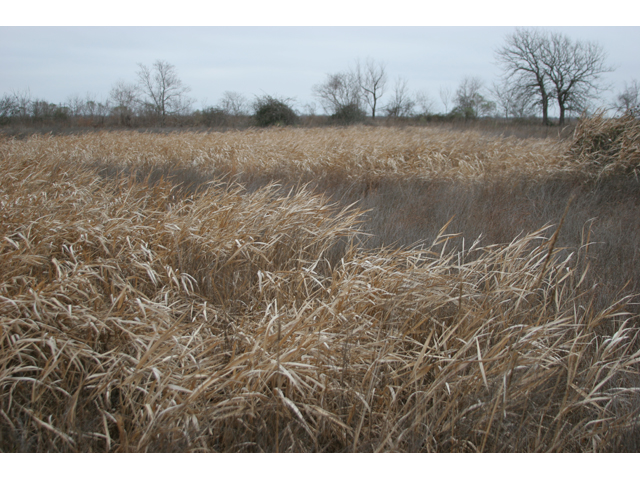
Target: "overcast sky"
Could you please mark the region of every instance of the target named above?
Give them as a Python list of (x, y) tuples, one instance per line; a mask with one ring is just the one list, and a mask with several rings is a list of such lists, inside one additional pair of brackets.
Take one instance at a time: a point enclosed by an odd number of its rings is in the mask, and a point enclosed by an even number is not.
[[(451, 9), (437, 21), (424, 6), (411, 10), (412, 2), (367, 2), (367, 6), (378, 12), (370, 21), (347, 8), (343, 17), (336, 16), (341, 4), (352, 6), (352, 2), (324, 2), (324, 12), (314, 12), (300, 2), (279, 2), (298, 6), (298, 11), (280, 18), (276, 12), (252, 7), (253, 2), (244, 2), (222, 21), (216, 21), (215, 11), (186, 8), (192, 1), (153, 4), (165, 13), (155, 18), (133, 8), (128, 16), (120, 13), (118, 0), (108, 12), (91, 11), (81, 15), (67, 17), (64, 9), (53, 10), (45, 3), (44, 11), (32, 2), (19, 7), (0, 28), (0, 94), (29, 89), (32, 96), (63, 104), (71, 95), (92, 93), (98, 100), (107, 98), (112, 85), (119, 80), (134, 82), (139, 63), (150, 65), (158, 58), (174, 65), (180, 78), (189, 87), (197, 108), (218, 103), (224, 91), (242, 92), (249, 100), (263, 93), (295, 98), (299, 109), (312, 102), (319, 103), (312, 95), (312, 86), (323, 81), (327, 74), (347, 69), (358, 59), (372, 58), (385, 63), (391, 86), (398, 76), (406, 78), (411, 91), (422, 90), (431, 95), (437, 109), (442, 109), (439, 94), (440, 87), (450, 87), (453, 91), (466, 75), (480, 77), (489, 87), (501, 72), (494, 59), (494, 50), (504, 44), (504, 37), (515, 30), (515, 25), (546, 25), (536, 14), (519, 13), (492, 23), (506, 26), (436, 26), (453, 24), (484, 25), (488, 19), (486, 10), (474, 23), (471, 9), (458, 18)], [(609, 100), (632, 79), (640, 80), (640, 26), (550, 26), (542, 28), (563, 33), (575, 40), (592, 40), (602, 45), (615, 72), (602, 77), (613, 89), (606, 95)], [(637, 7), (631, 7), (627, 16), (613, 17), (596, 13), (582, 18), (584, 24), (611, 25), (611, 20), (627, 25), (640, 25)], [(223, 26), (68, 26), (73, 25), (170, 25), (206, 24), (208, 19)], [(174, 14), (162, 7), (179, 4), (186, 7)], [(366, 25), (431, 24), (435, 26), (361, 26)], [(384, 9), (392, 6), (405, 7), (387, 15)], [(566, 17), (572, 20), (561, 23), (580, 25), (580, 18)], [(359, 26), (265, 26), (270, 25), (345, 25)], [(271, 1), (254, 5), (275, 5)], [(39, 11), (35, 17), (28, 10)]]

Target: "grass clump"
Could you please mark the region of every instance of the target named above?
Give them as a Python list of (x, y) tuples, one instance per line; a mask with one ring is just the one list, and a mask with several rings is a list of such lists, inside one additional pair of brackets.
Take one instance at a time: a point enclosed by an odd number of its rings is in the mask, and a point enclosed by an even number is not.
[(601, 111), (589, 117), (582, 118), (575, 129), (572, 142), (568, 151), (570, 157), (586, 166), (589, 170), (601, 176), (615, 174), (632, 174), (637, 176), (640, 168), (640, 120), (632, 111), (628, 111), (620, 117), (608, 118)]

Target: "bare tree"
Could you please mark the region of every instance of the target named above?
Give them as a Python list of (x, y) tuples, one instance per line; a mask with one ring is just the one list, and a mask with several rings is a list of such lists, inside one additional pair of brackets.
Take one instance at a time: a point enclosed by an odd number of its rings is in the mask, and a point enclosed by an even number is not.
[(474, 118), (491, 114), (495, 107), (494, 103), (485, 99), (481, 92), (483, 89), (483, 83), (481, 79), (477, 77), (465, 77), (456, 91), (455, 107), (454, 112), (467, 118)]
[(29, 88), (22, 91), (16, 90), (12, 91), (11, 96), (13, 100), (15, 115), (21, 120), (26, 120), (31, 114), (32, 108), (32, 104), (35, 100), (32, 100), (31, 93)]
[(139, 93), (137, 85), (125, 83), (124, 81), (118, 81), (112, 88), (110, 92), (110, 99), (113, 104), (113, 113), (118, 116), (119, 122), (123, 125), (130, 126), (132, 118), (140, 101), (138, 97)]
[(362, 109), (365, 104), (370, 108), (372, 117), (375, 118), (381, 98), (385, 91), (387, 81), (386, 66), (381, 62), (376, 62), (368, 57), (362, 64), (358, 59), (354, 68), (345, 71), (332, 74), (328, 74), (325, 82), (312, 86), (312, 93), (319, 100), (326, 114), (341, 116), (346, 112), (351, 116), (361, 117), (367, 114)]
[(17, 114), (17, 110), (14, 98), (8, 94), (4, 94), (0, 100), (0, 123), (4, 124), (10, 122), (12, 118)]
[(535, 114), (534, 103), (533, 98), (529, 95), (524, 94), (517, 88), (503, 80), (502, 82), (493, 84), (491, 91), (496, 100), (498, 110), (502, 112), (504, 118), (524, 118)]
[(249, 115), (249, 103), (246, 97), (239, 93), (230, 91), (225, 91), (219, 104), (219, 108), (228, 115), (236, 116)]
[(602, 47), (594, 42), (571, 41), (567, 36), (554, 33), (546, 37), (543, 46), (541, 60), (544, 65), (545, 74), (549, 78), (559, 110), (559, 125), (564, 124), (566, 110), (582, 110), (586, 108), (587, 101), (602, 89), (600, 82), (600, 75), (614, 70), (605, 64), (606, 55)]
[(99, 103), (96, 99), (96, 95), (87, 92), (84, 98), (77, 94), (71, 95), (66, 99), (65, 105), (68, 110), (69, 115), (73, 117), (87, 116), (92, 117), (97, 114)]
[(138, 85), (146, 100), (145, 105), (155, 113), (160, 116), (162, 125), (164, 125), (166, 117), (170, 115), (187, 113), (194, 101), (186, 96), (191, 89), (184, 85), (177, 75), (175, 66), (161, 60), (156, 60), (151, 69), (140, 63), (137, 74), (138, 78)]
[(394, 85), (393, 96), (390, 101), (385, 107), (385, 110), (388, 116), (393, 117), (403, 117), (411, 115), (415, 106), (415, 101), (411, 96), (407, 87), (408, 81), (406, 78), (398, 77)]
[(371, 109), (372, 118), (375, 118), (377, 105), (385, 90), (387, 79), (385, 63), (379, 62), (375, 62), (372, 58), (368, 58), (362, 66), (359, 60), (356, 65), (356, 75), (365, 101)]
[(42, 102), (42, 100), (32, 99), (30, 89), (27, 88), (21, 91), (19, 90), (14, 90), (9, 94), (5, 94), (2, 98), (0, 104), (0, 116), (5, 119), (11, 118), (23, 122), (28, 122), (33, 116), (35, 111), (37, 115), (40, 111), (40, 105), (33, 105), (37, 102)]
[(315, 116), (316, 114), (316, 106), (315, 102), (310, 102), (303, 105), (303, 114), (306, 116)]
[(85, 95), (83, 102), (82, 114), (86, 116), (93, 117), (97, 115), (100, 110), (100, 103), (97, 99), (96, 95), (92, 93), (88, 92)]
[(622, 93), (618, 94), (614, 107), (620, 114), (630, 110), (636, 110), (640, 109), (640, 84), (637, 80), (633, 79), (629, 85), (625, 81), (625, 87)]
[(453, 94), (451, 88), (447, 86), (448, 87), (443, 87), (441, 86), (439, 91), (439, 95), (445, 109), (444, 113), (445, 113), (446, 116), (449, 112), (449, 106), (453, 98)]
[(68, 109), (63, 106), (59, 106), (44, 99), (36, 99), (31, 102), (31, 115), (34, 120), (39, 120), (50, 119), (56, 116), (61, 119), (66, 117), (68, 113)]
[(515, 33), (507, 35), (505, 46), (496, 51), (496, 59), (502, 66), (504, 80), (510, 83), (515, 92), (522, 98), (531, 98), (542, 107), (542, 121), (545, 126), (549, 123), (548, 116), (549, 101), (551, 97), (549, 82), (542, 59), (545, 41), (545, 35), (536, 30), (516, 29)]
[(414, 96), (414, 103), (418, 110), (420, 114), (425, 115), (430, 115), (434, 113), (435, 109), (435, 104), (432, 98), (424, 91), (417, 91)]
[(591, 42), (572, 41), (564, 35), (535, 30), (517, 29), (515, 33), (507, 36), (505, 46), (496, 51), (496, 57), (503, 69), (503, 78), (511, 84), (511, 88), (515, 89), (520, 97), (535, 98), (535, 103), (542, 106), (543, 123), (548, 124), (548, 108), (550, 99), (556, 99), (559, 110), (559, 123), (563, 125), (566, 111), (585, 109), (589, 99), (593, 98), (601, 89), (600, 78), (603, 73), (609, 72), (613, 69), (605, 65), (606, 54), (598, 44)]
[(68, 97), (65, 103), (68, 109), (70, 116), (74, 117), (78, 117), (84, 114), (84, 102), (80, 95), (75, 94)]
[(313, 95), (318, 98), (325, 112), (331, 114), (336, 114), (346, 108), (355, 108), (360, 109), (362, 104), (362, 98), (360, 84), (357, 75), (353, 72), (341, 72), (334, 74), (328, 74), (325, 82), (312, 86)]

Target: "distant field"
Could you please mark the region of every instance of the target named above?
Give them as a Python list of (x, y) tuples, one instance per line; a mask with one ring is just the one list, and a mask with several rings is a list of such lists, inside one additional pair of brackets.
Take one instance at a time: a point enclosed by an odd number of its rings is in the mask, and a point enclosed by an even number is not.
[[(372, 127), (276, 129), (199, 133), (101, 132), (63, 136), (0, 137), (0, 451), (333, 451), (637, 451), (639, 396), (640, 195), (637, 122), (610, 124), (600, 117), (577, 127), (575, 138), (518, 138), (425, 127)], [(610, 132), (624, 131), (618, 145)]]

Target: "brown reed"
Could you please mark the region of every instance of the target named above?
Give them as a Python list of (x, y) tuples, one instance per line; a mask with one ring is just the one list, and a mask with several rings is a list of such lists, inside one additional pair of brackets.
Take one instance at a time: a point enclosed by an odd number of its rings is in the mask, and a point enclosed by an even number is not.
[(283, 171), (287, 178), (382, 178), (404, 175), (470, 180), (522, 170), (533, 177), (562, 164), (561, 145), (418, 130), (356, 129), (255, 131), (217, 135), (100, 134), (72, 137), (32, 137), (23, 141), (3, 139), (0, 145), (0, 242), (0, 447), (1, 451), (200, 452), (285, 452), (616, 451), (632, 449), (637, 435), (639, 360), (637, 318), (627, 312), (632, 297), (619, 297), (601, 309), (593, 303), (594, 286), (588, 282), (584, 248), (573, 254), (556, 245), (557, 234), (548, 226), (497, 245), (451, 247), (456, 239), (443, 228), (432, 241), (418, 248), (364, 248), (361, 211), (338, 205), (306, 188), (213, 181), (185, 190), (151, 173), (193, 169), (209, 180), (223, 173), (261, 176)]

